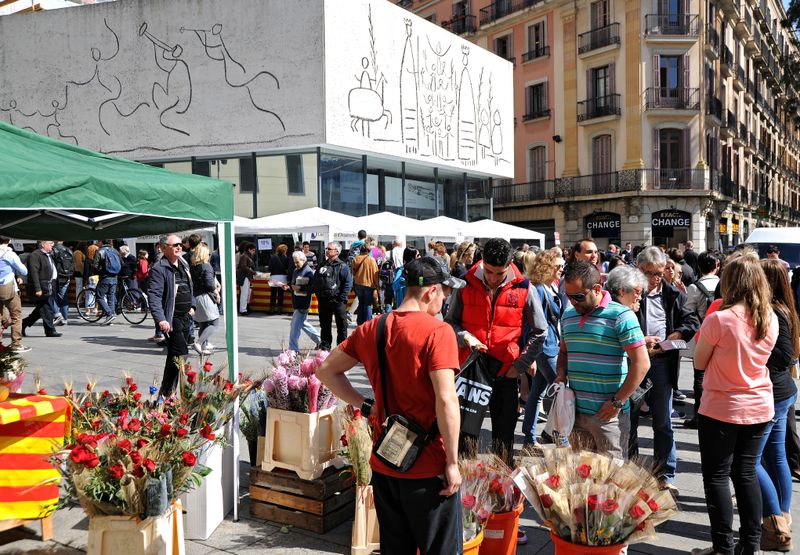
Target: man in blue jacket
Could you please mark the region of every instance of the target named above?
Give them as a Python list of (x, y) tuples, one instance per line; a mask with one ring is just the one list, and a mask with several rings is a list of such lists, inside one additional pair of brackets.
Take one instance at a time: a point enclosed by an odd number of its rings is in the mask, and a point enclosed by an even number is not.
[(195, 304), (189, 266), (182, 256), (182, 240), (176, 235), (170, 235), (164, 248), (164, 255), (150, 270), (148, 276), (148, 299), (152, 315), (159, 329), (167, 339), (167, 357), (160, 392), (163, 397), (171, 395), (177, 384), (179, 375), (179, 358), (188, 355), (189, 335)]
[(295, 268), (291, 273), (290, 284), (283, 288), (292, 291), (292, 302), (294, 310), (290, 326), (289, 349), (299, 353), (299, 340), (301, 331), (306, 333), (316, 346), (322, 341), (316, 329), (309, 323), (307, 319), (311, 301), (311, 283), (315, 272), (308, 261), (304, 251), (296, 251), (291, 255)]

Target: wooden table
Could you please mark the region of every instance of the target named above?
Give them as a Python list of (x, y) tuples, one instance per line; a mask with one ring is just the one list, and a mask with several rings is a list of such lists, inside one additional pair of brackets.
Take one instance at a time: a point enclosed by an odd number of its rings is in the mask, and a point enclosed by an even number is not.
[(53, 538), (52, 516), (58, 504), (60, 476), (59, 471), (50, 463), (49, 458), (53, 452), (61, 448), (65, 436), (69, 436), (71, 423), (71, 406), (65, 397), (13, 394), (4, 402), (0, 403), (0, 531), (37, 522), (41, 524), (42, 542)]

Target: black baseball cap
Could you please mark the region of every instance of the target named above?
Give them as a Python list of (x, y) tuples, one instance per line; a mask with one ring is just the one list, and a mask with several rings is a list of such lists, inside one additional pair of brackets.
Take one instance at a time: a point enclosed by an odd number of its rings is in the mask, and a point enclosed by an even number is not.
[(465, 281), (454, 277), (438, 262), (432, 257), (427, 256), (407, 262), (404, 266), (403, 274), (408, 287), (419, 286), (426, 286), (438, 284), (442, 284), (453, 289), (458, 289), (462, 288), (466, 285)]

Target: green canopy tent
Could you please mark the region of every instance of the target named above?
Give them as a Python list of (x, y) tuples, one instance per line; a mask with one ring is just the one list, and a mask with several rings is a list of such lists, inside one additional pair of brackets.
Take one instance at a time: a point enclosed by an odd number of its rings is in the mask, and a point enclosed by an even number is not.
[[(84, 149), (0, 122), (0, 234), (19, 239), (37, 239), (50, 238), (73, 240), (115, 238), (169, 233), (217, 224), (219, 233), (226, 318), (226, 337), (229, 369), (232, 381), (238, 376), (238, 335), (235, 302), (233, 204), (233, 184), (201, 176), (177, 173)], [(234, 479), (238, 493), (238, 433), (234, 433)], [(234, 517), (238, 518), (238, 503), (234, 503)]]

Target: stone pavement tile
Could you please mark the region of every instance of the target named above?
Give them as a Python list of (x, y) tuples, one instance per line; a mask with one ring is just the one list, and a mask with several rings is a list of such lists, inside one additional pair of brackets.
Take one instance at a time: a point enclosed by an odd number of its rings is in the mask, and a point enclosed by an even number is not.
[(349, 546), (342, 546), (328, 541), (303, 534), (299, 530), (289, 529), (288, 533), (277, 532), (234, 552), (238, 555), (244, 555), (266, 553), (274, 553), (283, 555), (330, 554), (349, 554), (351, 550)]
[(222, 551), (206, 545), (196, 541), (187, 540), (185, 543), (185, 555), (210, 555), (216, 553), (223, 553)]
[[(278, 533), (280, 528), (276, 525), (262, 521), (240, 518), (239, 522), (234, 522), (230, 513), (228, 516), (207, 540), (195, 540), (191, 543), (197, 543), (210, 548), (238, 553), (242, 549), (271, 535)], [(244, 514), (240, 511), (240, 517)]]

